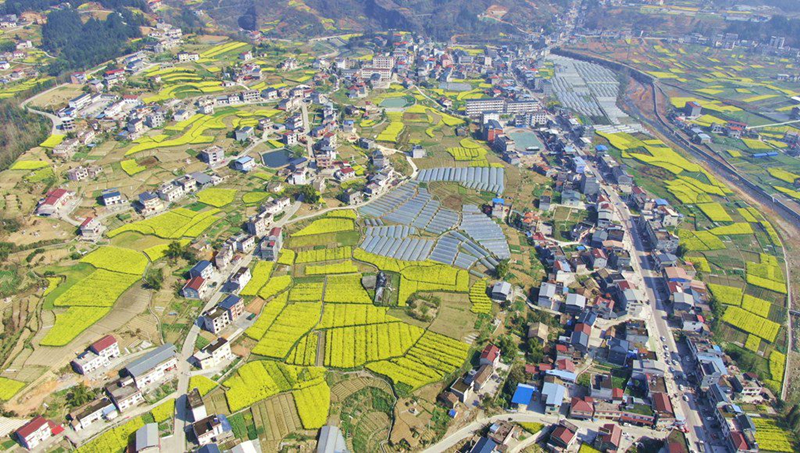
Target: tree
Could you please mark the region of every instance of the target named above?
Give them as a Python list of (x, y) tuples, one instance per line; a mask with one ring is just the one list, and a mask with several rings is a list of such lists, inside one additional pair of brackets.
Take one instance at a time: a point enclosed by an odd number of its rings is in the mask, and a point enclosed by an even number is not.
[(67, 396), (67, 400), (70, 407), (78, 407), (92, 400), (95, 396), (93, 391), (87, 387), (84, 383), (80, 383), (79, 385), (75, 386), (72, 390)]
[(191, 260), (195, 257), (188, 246), (181, 243), (177, 241), (172, 241), (168, 246), (165, 255), (170, 261), (175, 261), (181, 259)]
[(319, 192), (310, 185), (303, 185), (298, 188), (296, 194), (299, 199), (301, 196), (303, 201), (309, 204), (318, 204), (321, 198)]
[(495, 268), (495, 273), (498, 279), (502, 280), (506, 278), (508, 274), (509, 268), (509, 263), (508, 259), (504, 259), (497, 264)]
[(144, 280), (145, 287), (158, 291), (162, 288), (164, 280), (164, 276), (162, 268), (150, 268), (145, 275)]
[(518, 347), (516, 343), (513, 338), (509, 335), (503, 335), (497, 339), (496, 344), (501, 350), (502, 356), (504, 360), (509, 361), (514, 359), (517, 355)]

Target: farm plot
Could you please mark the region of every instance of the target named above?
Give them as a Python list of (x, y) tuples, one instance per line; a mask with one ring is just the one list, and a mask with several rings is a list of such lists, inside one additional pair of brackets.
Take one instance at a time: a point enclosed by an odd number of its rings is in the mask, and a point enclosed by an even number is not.
[(457, 147), (452, 148), (447, 148), (447, 152), (457, 161), (485, 161), (486, 159), (487, 151), (480, 147), (475, 148)]
[(312, 250), (302, 251), (297, 252), (295, 262), (299, 264), (306, 263), (311, 263), (325, 261), (331, 261), (349, 259), (352, 255), (352, 249), (349, 247), (341, 247)]
[(280, 293), (290, 287), (292, 283), (292, 278), (288, 275), (281, 276), (276, 276), (271, 278), (263, 288), (258, 292), (258, 296), (266, 300)]
[(756, 428), (756, 432), (755, 437), (761, 449), (765, 451), (784, 452), (789, 453), (797, 450), (797, 443), (788, 433), (788, 429), (781, 426), (777, 420), (761, 417), (754, 417), (752, 420)]
[(236, 193), (236, 189), (213, 188), (209, 188), (198, 192), (197, 197), (200, 202), (218, 208), (225, 206), (234, 201)]
[(256, 340), (260, 340), (275, 321), (286, 306), (288, 301), (288, 293), (284, 293), (271, 301), (266, 303), (254, 324), (245, 331), (245, 335)]
[(263, 261), (259, 260), (256, 263), (252, 271), (252, 277), (245, 287), (240, 291), (240, 295), (249, 296), (257, 295), (260, 290), (266, 285), (272, 271), (274, 263), (270, 261)]
[(296, 342), (313, 328), (319, 321), (322, 305), (321, 303), (297, 303), (286, 306), (258, 343), (253, 349), (251, 353), (268, 357), (285, 358)]
[(206, 211), (196, 212), (182, 208), (178, 208), (151, 218), (131, 223), (118, 228), (109, 232), (107, 237), (112, 238), (124, 232), (137, 232), (146, 235), (152, 235), (166, 239), (178, 239), (184, 237), (196, 237), (218, 220), (215, 215), (221, 211), (215, 208)]
[(130, 274), (142, 275), (148, 264), (148, 260), (143, 254), (133, 250), (117, 247), (109, 246), (105, 246), (97, 249), (82, 258), (81, 262), (90, 264), (99, 269), (104, 269), (109, 271)]
[(190, 378), (188, 386), (189, 390), (197, 388), (201, 395), (204, 396), (216, 388), (219, 384), (207, 377), (200, 375), (195, 375)]
[(756, 316), (749, 312), (735, 306), (728, 306), (725, 311), (722, 320), (731, 325), (747, 333), (756, 335), (769, 342), (774, 343), (780, 329), (780, 325), (767, 319)]
[[(146, 248), (143, 252), (149, 258), (152, 263), (164, 257), (165, 256), (169, 246), (169, 242), (161, 244)], [(182, 239), (176, 242), (180, 243), (184, 247), (192, 241), (189, 239)]]
[(767, 301), (747, 294), (743, 297), (741, 306), (742, 308), (763, 318), (768, 318), (770, 311), (771, 307), (771, 303)]
[(324, 265), (312, 265), (306, 266), (304, 270), (306, 275), (312, 276), (313, 275), (321, 275), (344, 274), (357, 273), (359, 269), (354, 262), (349, 260), (343, 262)]
[(324, 282), (320, 281), (315, 281), (311, 282), (302, 282), (295, 285), (289, 292), (289, 297), (290, 301), (307, 302), (321, 301), (323, 297), (324, 286)]
[(200, 118), (191, 122), (188, 129), (184, 134), (179, 137), (165, 140), (158, 142), (152, 140), (146, 141), (141, 141), (128, 150), (125, 154), (127, 156), (146, 151), (162, 148), (183, 146), (193, 144), (207, 144), (213, 142), (214, 138), (213, 136), (204, 135), (204, 132), (213, 129), (225, 129), (226, 127), (222, 120), (224, 116), (217, 116), (195, 115)]
[(119, 452), (126, 451), (130, 443), (132, 437), (138, 429), (142, 428), (145, 424), (143, 418), (139, 416), (113, 429), (104, 432), (76, 450), (79, 453), (111, 452)]
[(749, 223), (735, 223), (731, 225), (722, 226), (713, 228), (706, 231), (716, 236), (742, 235), (746, 235), (753, 234), (753, 230)]
[(780, 389), (784, 378), (786, 358), (785, 354), (774, 349), (770, 354), (769, 359), (769, 367), (771, 379), (766, 382), (773, 389)]
[(314, 221), (303, 229), (293, 234), (293, 236), (304, 236), (328, 233), (343, 231), (350, 231), (354, 229), (355, 225), (353, 219), (343, 218), (323, 218)]
[(317, 354), (318, 336), (314, 333), (310, 333), (301, 339), (289, 355), (287, 359), (287, 363), (298, 365), (311, 366), (315, 365)]
[(141, 165), (134, 159), (128, 159), (120, 162), (121, 167), (125, 173), (131, 176), (135, 175), (142, 172), (148, 168)]
[(305, 386), (293, 392), (298, 413), (300, 417), (302, 424), (305, 429), (318, 429), (326, 424), (331, 400), (330, 389), (324, 379), (319, 379), (312, 385)]
[(707, 285), (717, 302), (727, 305), (740, 306), (744, 291), (740, 288), (733, 287), (714, 284), (709, 284)]
[(356, 275), (344, 275), (327, 279), (323, 301), (328, 303), (372, 304), (372, 299), (364, 288), (361, 282), (361, 274)]
[(400, 322), (376, 324), (362, 326), (344, 327), (327, 330), (325, 334), (325, 365), (338, 368), (355, 368), (371, 362), (404, 355), (413, 344), (422, 336), (423, 332), (421, 328)]
[(3, 377), (0, 377), (0, 400), (7, 401), (9, 400), (25, 386), (25, 383), (7, 378)]
[(50, 165), (49, 163), (42, 161), (16, 161), (9, 169), (11, 170), (28, 171), (36, 170), (49, 167)]
[(362, 304), (333, 304), (326, 305), (323, 316), (318, 328), (323, 329), (352, 326), (374, 324), (379, 324), (400, 321), (397, 318), (387, 315), (388, 308)]
[(724, 243), (716, 236), (710, 232), (706, 231), (694, 231), (682, 229), (678, 229), (678, 235), (680, 239), (680, 244), (688, 251), (706, 251), (721, 250), (725, 249)]
[(396, 384), (402, 383), (414, 389), (441, 379), (461, 368), (466, 360), (469, 349), (469, 345), (439, 334), (427, 331), (417, 344), (409, 350), (404, 357), (368, 364), (367, 368), (390, 379)]
[(279, 443), (284, 437), (301, 429), (302, 423), (297, 412), (295, 404), (291, 393), (284, 393), (266, 399), (256, 403), (252, 407), (253, 416), (263, 451), (278, 451)]
[(401, 280), (398, 301), (398, 305), (404, 306), (409, 298), (416, 292), (443, 291), (452, 292), (469, 292), (469, 274), (464, 270), (460, 270), (452, 267), (439, 264), (433, 265), (414, 265), (405, 267), (401, 272)]
[(492, 306), (492, 302), (486, 293), (487, 289), (487, 284), (486, 280), (478, 280), (470, 289), (469, 296), (472, 304), (471, 311), (474, 313), (480, 313), (487, 314), (491, 312)]
[(89, 275), (76, 283), (55, 299), (54, 305), (58, 307), (68, 306), (73, 307), (79, 306), (90, 307), (111, 307), (120, 296), (134, 283), (140, 279), (142, 275), (126, 274), (113, 272), (103, 269), (97, 269)]
[(298, 367), (271, 361), (252, 361), (239, 368), (234, 376), (226, 380), (223, 384), (227, 388), (226, 397), (230, 411), (235, 412), (280, 392), (288, 391), (300, 387), (304, 384), (310, 384), (323, 378), (325, 369), (315, 367)]

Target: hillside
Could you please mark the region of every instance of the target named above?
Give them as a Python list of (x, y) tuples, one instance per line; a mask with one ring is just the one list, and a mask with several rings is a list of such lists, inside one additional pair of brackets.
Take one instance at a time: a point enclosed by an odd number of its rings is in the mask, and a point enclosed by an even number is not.
[[(273, 1), (259, 0), (206, 0), (202, 9), (222, 28), (228, 31), (247, 30), (260, 30), (273, 37), (319, 36), (338, 32), (384, 30), (388, 28), (422, 33), (436, 39), (449, 39), (455, 35), (477, 35), (502, 37), (506, 34), (533, 31), (552, 26), (553, 16), (562, 10), (565, 0), (551, 0), (539, 2), (532, 2), (521, 0), (482, 0), (466, 2), (462, 0), (288, 0)], [(231, 11), (244, 11), (241, 15), (231, 14)]]

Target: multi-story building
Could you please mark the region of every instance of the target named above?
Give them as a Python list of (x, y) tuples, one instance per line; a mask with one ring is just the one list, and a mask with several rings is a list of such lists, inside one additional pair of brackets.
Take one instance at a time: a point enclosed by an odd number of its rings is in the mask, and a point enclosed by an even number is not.
[(505, 112), (505, 100), (501, 98), (483, 98), (481, 99), (466, 100), (465, 112), (468, 117), (475, 119), (480, 118), (482, 113), (495, 112)]
[(142, 392), (137, 388), (132, 379), (128, 378), (116, 380), (106, 385), (105, 388), (106, 392), (118, 410), (122, 412), (143, 402), (144, 400)]
[(243, 300), (238, 296), (232, 294), (227, 296), (224, 300), (219, 303), (219, 307), (227, 312), (230, 322), (233, 322), (237, 319), (244, 314), (245, 310)]
[(227, 311), (223, 309), (219, 306), (215, 306), (203, 315), (203, 328), (216, 335), (217, 335), (226, 327), (230, 324), (230, 319)]
[(116, 339), (112, 335), (107, 335), (91, 345), (88, 349), (71, 362), (75, 371), (81, 374), (85, 374), (90, 373), (96, 370), (110, 365), (110, 360), (120, 356), (120, 350)]
[(224, 162), (225, 156), (225, 152), (223, 148), (217, 145), (215, 145), (205, 149), (200, 152), (199, 156), (202, 161), (207, 163), (209, 167), (214, 167)]
[(69, 416), (72, 428), (76, 431), (82, 430), (96, 422), (103, 419), (109, 420), (115, 418), (118, 414), (118, 410), (109, 398), (100, 398), (100, 399), (84, 404), (70, 413)]
[(273, 215), (263, 209), (261, 212), (250, 217), (246, 223), (246, 226), (248, 233), (259, 238), (267, 234), (269, 228), (272, 223)]
[(63, 431), (63, 428), (51, 421), (39, 416), (38, 416), (16, 430), (15, 434), (21, 445), (28, 450), (32, 450), (55, 435)]
[(227, 363), (234, 359), (229, 342), (224, 338), (221, 337), (209, 344), (195, 354), (194, 358), (196, 362), (201, 369), (212, 369), (222, 364)]
[(175, 370), (177, 366), (177, 351), (173, 344), (168, 343), (159, 347), (127, 365), (124, 369), (124, 373), (132, 378), (137, 387), (141, 389), (149, 385), (160, 381), (171, 371)]
[(193, 424), (193, 430), (199, 445), (202, 446), (213, 443), (220, 443), (228, 438), (232, 433), (231, 426), (224, 415), (211, 415)]

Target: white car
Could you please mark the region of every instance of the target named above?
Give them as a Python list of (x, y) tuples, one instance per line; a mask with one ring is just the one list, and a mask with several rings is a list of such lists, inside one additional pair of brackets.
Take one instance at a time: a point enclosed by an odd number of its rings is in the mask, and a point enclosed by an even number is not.
[(665, 336), (661, 336), (660, 339), (662, 342), (665, 342), (666, 340)]
[(684, 390), (684, 386), (681, 384), (679, 384), (678, 387), (679, 390), (682, 391)]
[(689, 401), (689, 396), (685, 394), (683, 396), (683, 400), (687, 402)]

